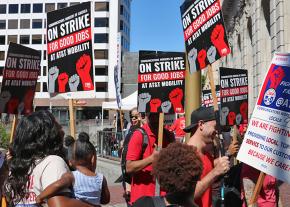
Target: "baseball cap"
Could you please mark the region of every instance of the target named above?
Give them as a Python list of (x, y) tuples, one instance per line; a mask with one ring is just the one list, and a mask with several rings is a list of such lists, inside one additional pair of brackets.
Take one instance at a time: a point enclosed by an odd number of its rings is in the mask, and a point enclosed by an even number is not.
[(201, 120), (206, 122), (207, 121), (215, 120), (215, 115), (214, 108), (212, 107), (201, 107), (195, 110), (191, 113), (191, 124), (183, 129), (184, 131), (184, 132), (188, 133), (197, 125), (200, 120), (201, 122)]

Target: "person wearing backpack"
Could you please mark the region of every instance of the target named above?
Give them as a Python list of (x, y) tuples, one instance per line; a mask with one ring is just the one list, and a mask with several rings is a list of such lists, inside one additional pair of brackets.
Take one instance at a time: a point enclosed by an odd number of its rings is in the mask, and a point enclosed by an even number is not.
[(188, 145), (180, 143), (171, 143), (167, 148), (162, 150), (159, 155), (157, 159), (153, 163), (153, 174), (157, 179), (161, 187), (168, 193), (164, 196), (160, 196), (152, 197), (146, 196), (139, 199), (134, 203), (133, 207), (198, 207), (194, 202), (194, 193), (196, 184), (200, 178), (202, 171), (203, 167), (202, 162), (199, 156), (195, 147)]
[[(156, 157), (159, 153), (157, 150), (158, 137), (159, 113), (147, 113), (147, 122), (142, 128), (144, 132), (137, 130), (134, 131), (128, 143), (128, 148), (126, 156), (126, 174), (131, 174), (131, 193), (130, 204), (134, 203), (137, 199), (143, 196), (154, 196), (155, 192), (155, 181), (152, 175), (152, 163)], [(165, 147), (170, 143), (175, 141), (173, 133), (168, 131), (169, 130), (164, 129), (163, 134), (163, 147)], [(164, 194), (166, 192), (160, 192)]]

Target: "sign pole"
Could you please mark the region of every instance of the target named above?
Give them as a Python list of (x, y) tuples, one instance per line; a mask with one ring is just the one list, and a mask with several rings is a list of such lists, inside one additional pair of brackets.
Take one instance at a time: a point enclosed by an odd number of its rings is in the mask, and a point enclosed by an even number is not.
[[(159, 121), (158, 138), (158, 145), (157, 149), (159, 152), (162, 148), (163, 142), (163, 133), (164, 117), (164, 113), (160, 113), (159, 116)], [(156, 177), (155, 188), (155, 196), (159, 196), (160, 194), (160, 185)]]
[(120, 108), (119, 111), (120, 117), (119, 115), (120, 123), (120, 127), (122, 136), (122, 140), (124, 140), (124, 131), (123, 133), (124, 127), (124, 123), (122, 115), (122, 111)]
[[(237, 125), (235, 124), (233, 127), (233, 142), (237, 143), (236, 142), (238, 141), (237, 137), (238, 133)], [(235, 156), (234, 159), (234, 165), (237, 165), (238, 163), (238, 162)]]
[(256, 184), (254, 190), (253, 194), (250, 200), (250, 205), (252, 205), (256, 203), (258, 198), (258, 196), (261, 190), (266, 174), (262, 172), (260, 172), (260, 174)]
[[(188, 62), (187, 55), (185, 55), (186, 59), (185, 83), (185, 112), (186, 126), (190, 125), (191, 123), (191, 112), (199, 107), (201, 103), (201, 72), (197, 71), (191, 74), (189, 71), (189, 67)], [(190, 134), (188, 133), (187, 133), (185, 138), (185, 142), (187, 142), (190, 138)]]
[(18, 121), (18, 115), (13, 115), (13, 119), (11, 131), (10, 138), (10, 143), (12, 143), (16, 129), (16, 128)]
[(70, 135), (75, 138), (76, 131), (75, 130), (75, 123), (74, 108), (73, 99), (69, 99), (69, 106), (70, 122)]

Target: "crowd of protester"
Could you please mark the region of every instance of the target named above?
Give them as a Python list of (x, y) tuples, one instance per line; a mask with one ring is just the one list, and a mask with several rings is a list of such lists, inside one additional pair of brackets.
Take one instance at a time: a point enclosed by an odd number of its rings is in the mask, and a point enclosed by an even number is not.
[[(169, 127), (163, 128), (163, 143), (162, 150), (157, 147), (158, 141), (158, 134), (159, 114), (155, 113), (141, 114), (135, 109), (130, 112), (130, 122), (126, 123), (127, 130), (119, 154), (121, 158), (122, 175), (120, 179), (124, 188), (124, 198), (128, 206), (141, 207), (167, 206), (200, 207), (239, 206), (251, 206), (276, 207), (280, 201), (276, 178), (266, 175), (264, 182), (256, 203), (251, 204), (250, 200), (260, 172), (246, 164), (238, 163), (235, 159), (240, 145), (247, 128), (246, 124), (240, 124), (238, 139), (231, 139), (231, 128), (222, 128), (224, 143), (221, 143), (217, 134), (217, 124), (213, 107), (201, 107), (192, 112), (189, 126), (185, 126), (184, 114), (179, 114), (175, 122)], [(69, 136), (65, 137), (61, 127), (49, 111), (39, 111), (21, 118), (16, 129), (13, 141), (8, 151), (0, 151), (0, 193), (7, 206), (28, 207), (40, 206), (61, 207), (71, 206), (76, 207), (99, 206), (110, 203), (110, 194), (105, 176), (100, 173), (96, 172), (97, 157), (95, 147), (90, 141), (89, 135), (83, 132), (75, 139)], [(189, 140), (185, 143), (185, 133), (191, 134)], [(224, 156), (221, 155), (221, 147), (225, 150)], [(225, 195), (220, 194), (224, 188)], [(117, 126), (122, 124), (115, 121)], [(122, 113), (121, 118), (125, 120)]]

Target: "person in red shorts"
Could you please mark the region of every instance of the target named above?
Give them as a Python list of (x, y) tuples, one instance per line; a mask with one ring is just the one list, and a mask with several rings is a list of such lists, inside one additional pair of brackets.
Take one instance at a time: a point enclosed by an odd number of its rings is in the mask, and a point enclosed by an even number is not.
[(170, 130), (170, 131), (174, 131), (175, 133), (175, 138), (177, 142), (181, 142), (182, 143), (184, 139), (185, 133), (183, 130), (185, 127), (185, 120), (184, 113), (180, 113), (182, 114), (179, 114), (179, 118), (175, 120), (173, 124), (171, 125)]
[[(141, 131), (135, 131), (132, 136), (128, 146), (127, 158), (126, 167), (126, 172), (132, 174), (131, 187), (131, 194), (130, 203), (132, 204), (138, 199), (143, 196), (155, 196), (155, 181), (152, 175), (152, 162), (157, 156), (159, 152), (156, 150), (158, 141), (158, 137), (159, 113), (148, 113), (147, 116), (147, 123), (142, 127), (148, 135), (148, 144), (143, 154), (142, 152), (143, 137)], [(166, 147), (169, 143), (174, 142), (174, 137), (173, 133), (168, 131), (169, 130), (164, 129), (163, 134), (163, 147)], [(166, 192), (160, 192), (164, 195)]]
[(215, 116), (213, 107), (201, 107), (191, 113), (191, 124), (183, 129), (184, 131), (191, 134), (188, 144), (196, 147), (202, 161), (203, 165), (203, 170), (201, 175), (201, 179), (197, 182), (196, 189), (194, 194), (194, 198), (196, 203), (199, 207), (212, 207), (212, 185), (220, 176), (226, 174), (230, 168), (229, 160), (227, 156), (217, 158), (215, 161), (210, 153), (213, 140), (217, 134)]

